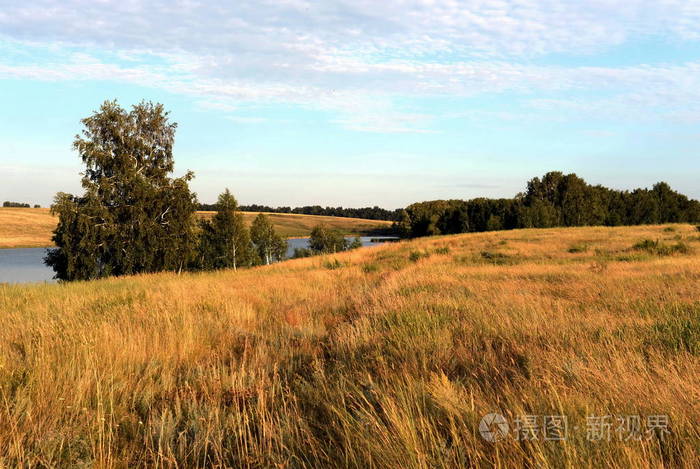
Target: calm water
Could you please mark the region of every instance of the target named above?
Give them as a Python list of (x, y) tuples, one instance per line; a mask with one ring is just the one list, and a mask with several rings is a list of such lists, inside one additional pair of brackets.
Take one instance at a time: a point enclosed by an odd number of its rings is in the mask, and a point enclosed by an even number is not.
[[(0, 249), (0, 283), (53, 282), (53, 271), (44, 265), (43, 258), (46, 252), (46, 248), (23, 248), (21, 249)], [(287, 256), (290, 257), (294, 254), (294, 249), (308, 247), (308, 238), (288, 239), (288, 247)], [(384, 240), (396, 239), (391, 237), (376, 236), (374, 237), (361, 237), (362, 245), (367, 246), (375, 245)]]
[(53, 270), (45, 266), (43, 262), (43, 258), (46, 253), (46, 248), (24, 248), (20, 249), (0, 249), (0, 283), (52, 282)]
[[(309, 238), (297, 238), (295, 239), (288, 239), (288, 244), (287, 257), (291, 258), (293, 256), (295, 248), (308, 248)], [(385, 241), (394, 240), (398, 238), (386, 236), (374, 236), (372, 237), (360, 237), (363, 246), (370, 246), (378, 244)], [(351, 241), (355, 239), (351, 236), (349, 239)]]

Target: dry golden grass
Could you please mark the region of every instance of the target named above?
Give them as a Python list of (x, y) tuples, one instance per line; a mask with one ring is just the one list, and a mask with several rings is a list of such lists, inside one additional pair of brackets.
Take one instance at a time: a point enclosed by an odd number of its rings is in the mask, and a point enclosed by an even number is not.
[[(0, 287), (0, 466), (13, 467), (336, 467), (465, 468), (469, 467), (620, 468), (696, 467), (700, 456), (700, 302), (700, 241), (692, 226), (675, 225), (671, 233), (659, 227), (526, 230), (422, 239), (246, 270), (184, 275), (159, 274), (62, 285)], [(482, 415), (500, 411), (512, 422), (519, 415), (567, 415), (570, 429), (566, 442), (505, 440), (495, 444), (484, 441), (477, 430)], [(589, 441), (586, 437), (587, 415), (669, 415), (669, 435), (619, 442), (613, 426), (610, 441)], [(690, 246), (667, 257), (630, 248), (644, 238)]]
[[(48, 208), (0, 208), (0, 248), (45, 247), (52, 245), (51, 236), (57, 222), (57, 218), (51, 215)], [(301, 237), (308, 236), (311, 230), (315, 225), (323, 223), (346, 234), (356, 235), (370, 232), (377, 229), (388, 228), (392, 223), (387, 221), (321, 216), (272, 213), (268, 214), (279, 234), (285, 237)], [(246, 223), (250, 225), (258, 212), (242, 212)], [(211, 217), (214, 212), (198, 212), (201, 217)]]

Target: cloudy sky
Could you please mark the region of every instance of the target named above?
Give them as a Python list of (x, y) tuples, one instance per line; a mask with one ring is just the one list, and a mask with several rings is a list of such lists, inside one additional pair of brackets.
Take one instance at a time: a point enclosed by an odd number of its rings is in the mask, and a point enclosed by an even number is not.
[(523, 189), (526, 179), (550, 170), (574, 171), (591, 182), (619, 188), (646, 187), (661, 179), (699, 199), (700, 139), (700, 0), (392, 0), (162, 1), (110, 0), (0, 1), (0, 198), (48, 204), (57, 191), (79, 192), (79, 159), (70, 146), (82, 119), (110, 98), (127, 107), (143, 99), (162, 102), (179, 125), (175, 150), (177, 171), (195, 170), (194, 189), (206, 203), (226, 186), (243, 202), (290, 206), (307, 204), (396, 207), (426, 199), (512, 196)]

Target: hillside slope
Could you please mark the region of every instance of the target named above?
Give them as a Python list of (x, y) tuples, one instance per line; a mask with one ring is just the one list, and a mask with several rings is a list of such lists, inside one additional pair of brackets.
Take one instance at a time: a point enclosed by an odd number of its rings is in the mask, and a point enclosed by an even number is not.
[[(57, 218), (51, 215), (48, 208), (0, 208), (0, 248), (39, 247), (52, 246), (51, 236), (57, 222)], [(311, 230), (315, 225), (323, 223), (346, 234), (357, 235), (388, 227), (392, 224), (388, 221), (324, 216), (269, 213), (269, 217), (280, 235), (287, 237), (301, 237), (308, 236)], [(241, 212), (247, 224), (250, 225), (258, 212)], [(197, 212), (202, 217), (211, 217), (214, 212)]]
[[(102, 467), (203, 467), (525, 467), (692, 467), (700, 457), (700, 302), (700, 238), (692, 226), (595, 228), (508, 231), (432, 238), (366, 248), (330, 257), (301, 259), (248, 270), (182, 275), (159, 274), (64, 285), (0, 287), (0, 466), (67, 466), (80, 463)], [(517, 442), (515, 428), (531, 414), (541, 426), (545, 415), (564, 415), (568, 423), (566, 441), (545, 441), (537, 426), (531, 432), (538, 440)], [(478, 432), (481, 418), (492, 411), (504, 415), (510, 427), (504, 441), (486, 442)], [(608, 416), (608, 437), (595, 438), (589, 418)], [(628, 431), (615, 418), (639, 415), (640, 433)], [(642, 239), (660, 240), (634, 247)]]

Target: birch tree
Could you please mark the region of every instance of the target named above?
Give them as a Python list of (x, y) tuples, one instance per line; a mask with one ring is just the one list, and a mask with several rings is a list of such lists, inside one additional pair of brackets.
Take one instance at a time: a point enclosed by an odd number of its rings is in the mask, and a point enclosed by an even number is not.
[(255, 246), (258, 255), (262, 262), (267, 265), (275, 261), (279, 261), (285, 257), (287, 249), (287, 241), (277, 234), (268, 216), (260, 212), (253, 221), (251, 228), (251, 239)]
[(251, 265), (253, 261), (253, 253), (249, 230), (245, 225), (243, 216), (238, 210), (238, 204), (235, 198), (227, 188), (218, 198), (217, 205), (217, 211), (210, 222), (204, 222), (202, 226), (203, 245), (204, 245), (202, 256), (203, 260), (201, 268), (206, 269), (237, 268)]
[(194, 252), (196, 197), (188, 188), (194, 173), (188, 172), (180, 178), (170, 177), (174, 169), (173, 148), (176, 124), (169, 121), (169, 115), (160, 104), (142, 102), (127, 112), (114, 101), (107, 101), (92, 115), (82, 120), (83, 128), (81, 135), (76, 135), (73, 146), (85, 166), (81, 183), (85, 193), (78, 196), (62, 193), (56, 196), (52, 212), (60, 218), (52, 240), (58, 248), (48, 251), (45, 262), (54, 269), (56, 278), (64, 280), (82, 280), (110, 276), (169, 270), (178, 272), (186, 267)]

